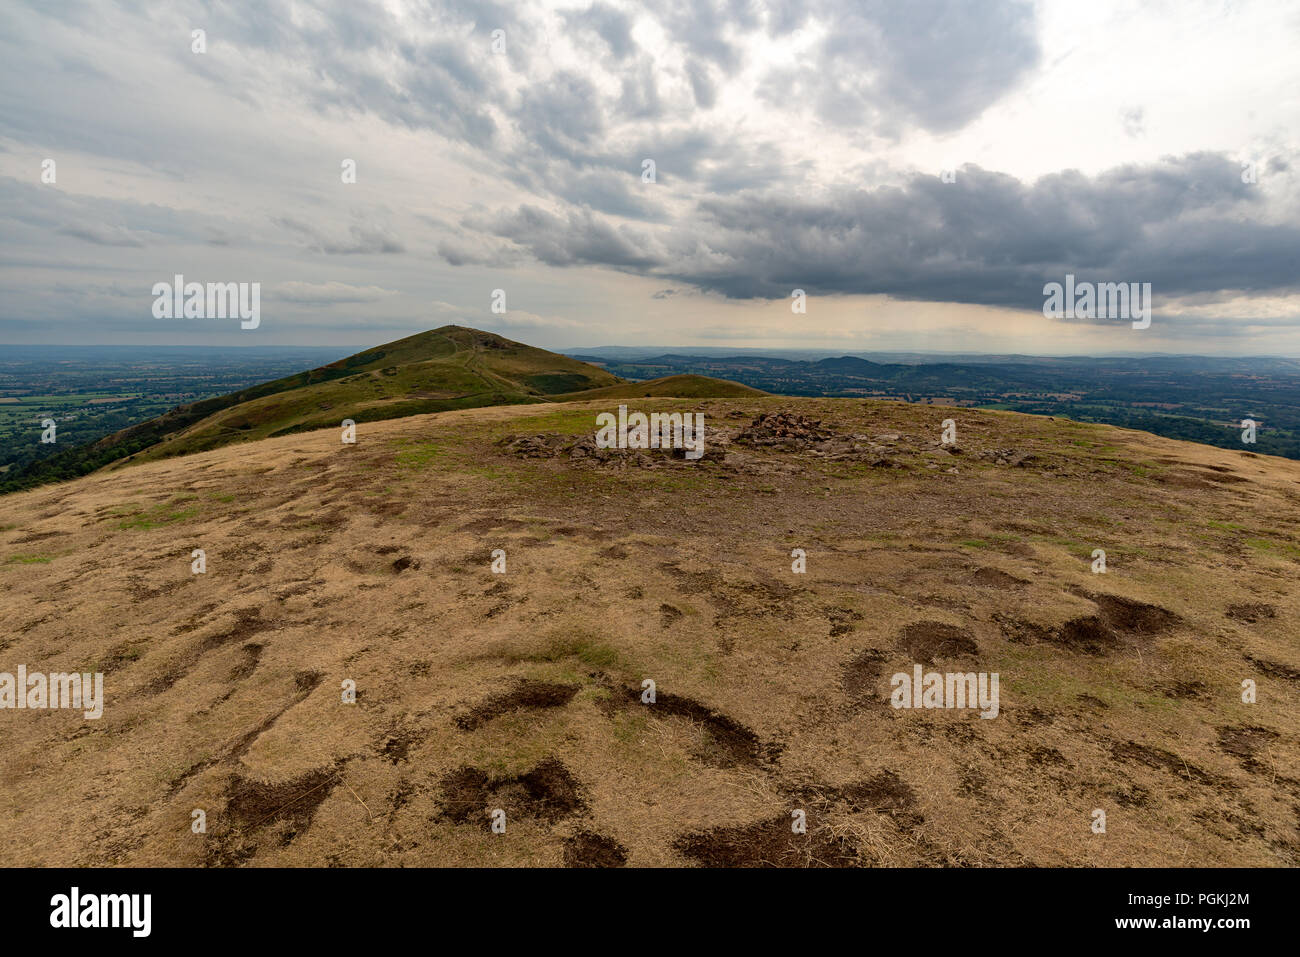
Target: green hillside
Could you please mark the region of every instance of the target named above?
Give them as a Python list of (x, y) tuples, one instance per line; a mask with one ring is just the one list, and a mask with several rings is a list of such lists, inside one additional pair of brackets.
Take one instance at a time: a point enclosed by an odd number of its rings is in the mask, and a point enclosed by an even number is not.
[(461, 408), (546, 401), (555, 395), (620, 384), (623, 380), (592, 365), (488, 333), (459, 326), (445, 326), (371, 349), (327, 366), (235, 394), (234, 399), (133, 457), (137, 461), (207, 450), (236, 441), (250, 440), (337, 425), (344, 419), (365, 422)]
[(695, 375), (678, 375), (646, 382), (629, 382), (594, 365), (474, 329), (451, 325), (388, 343), (321, 367), (220, 396), (184, 405), (91, 443), (64, 451), (4, 479), (0, 491), (10, 491), (82, 475), (104, 467), (206, 451), (230, 444), (338, 425), (345, 419), (364, 422), (475, 407), (606, 398), (635, 398), (644, 396), (733, 397), (763, 394), (737, 383)]

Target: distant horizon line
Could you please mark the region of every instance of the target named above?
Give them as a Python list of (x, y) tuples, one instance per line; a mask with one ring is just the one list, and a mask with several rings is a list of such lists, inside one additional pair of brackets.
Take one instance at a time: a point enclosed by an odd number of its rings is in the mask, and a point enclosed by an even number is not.
[[(820, 353), (827, 357), (851, 357), (863, 355), (905, 355), (1044, 358), (1069, 359), (1112, 358), (1275, 359), (1300, 359), (1300, 354), (1164, 352), (1099, 352), (1077, 353), (1025, 352), (999, 352), (968, 350), (933, 350), (912, 348), (836, 350), (792, 347), (757, 347), (600, 345), (556, 348), (546, 350), (571, 357), (575, 354), (612, 350), (655, 352), (666, 355), (702, 355), (699, 350), (726, 355), (750, 354), (757, 358), (769, 353)], [(0, 348), (55, 349), (140, 349), (233, 350), (302, 349), (316, 351), (354, 350), (360, 352), (372, 349), (377, 345), (252, 344), (176, 344), (160, 343), (138, 344), (104, 343), (78, 343), (72, 345), (65, 343), (0, 343)]]

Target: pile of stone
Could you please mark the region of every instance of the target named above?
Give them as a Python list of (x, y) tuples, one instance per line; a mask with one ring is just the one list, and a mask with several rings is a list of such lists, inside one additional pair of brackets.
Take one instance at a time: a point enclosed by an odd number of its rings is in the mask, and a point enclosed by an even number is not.
[(499, 442), (507, 451), (521, 458), (552, 458), (560, 454), (572, 441), (572, 437), (551, 433), (530, 435), (508, 435)]
[(1024, 468), (1038, 465), (1040, 461), (1038, 456), (1030, 453), (1020, 452), (1013, 448), (1001, 449), (986, 449), (978, 454), (979, 458), (993, 461), (997, 465), (1007, 465)]
[(790, 412), (761, 413), (735, 438), (737, 443), (755, 446), (770, 446), (795, 449), (826, 441), (834, 437), (834, 432), (823, 427), (820, 420), (812, 420), (805, 416)]
[[(687, 460), (683, 449), (652, 449), (648, 450), (605, 448), (598, 447), (592, 434), (579, 437), (552, 433), (530, 435), (508, 435), (498, 443), (508, 452), (522, 458), (540, 458), (545, 459), (564, 458), (577, 467), (594, 467), (655, 469), (673, 459), (694, 464), (699, 461), (720, 462), (726, 458), (725, 449), (706, 442), (704, 453), (698, 460)], [(722, 437), (716, 431), (708, 433), (707, 438), (716, 440)]]
[(791, 412), (762, 413), (738, 434), (734, 442), (756, 448), (763, 447), (779, 451), (791, 451), (812, 457), (838, 461), (861, 461), (877, 468), (898, 468), (905, 467), (894, 456), (902, 451), (894, 445), (901, 437), (896, 434), (879, 435), (873, 438), (864, 434), (840, 434), (822, 425), (821, 421)]

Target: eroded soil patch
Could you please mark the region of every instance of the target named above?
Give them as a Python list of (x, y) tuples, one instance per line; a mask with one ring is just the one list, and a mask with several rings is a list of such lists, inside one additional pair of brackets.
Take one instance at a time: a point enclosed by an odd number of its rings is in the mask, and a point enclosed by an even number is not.
[(578, 782), (559, 759), (547, 758), (530, 770), (517, 776), (492, 778), (487, 772), (473, 766), (463, 766), (444, 775), (440, 782), (443, 792), (442, 816), (457, 823), (479, 823), (485, 827), (490, 826), (490, 813), (497, 808), (505, 810), (507, 818), (522, 817), (554, 822), (585, 809)]
[(333, 768), (321, 768), (284, 782), (272, 784), (248, 779), (238, 775), (232, 777), (226, 792), (226, 813), (235, 825), (246, 830), (256, 829), (278, 819), (289, 821), (298, 831), (308, 826), (318, 807), (329, 795), (339, 779)]
[(1119, 632), (1131, 635), (1152, 636), (1161, 634), (1179, 622), (1179, 617), (1174, 613), (1160, 606), (1114, 595), (1088, 592), (1082, 589), (1072, 589), (1073, 593), (1092, 601), (1098, 607), (1101, 617), (1108, 626)]
[(462, 730), (474, 730), (492, 719), (516, 711), (565, 707), (580, 689), (580, 686), (547, 682), (526, 678), (518, 679), (512, 689), (491, 696), (466, 713), (455, 718), (455, 725)]
[(839, 838), (827, 827), (809, 817), (806, 834), (792, 833), (792, 818), (783, 815), (749, 825), (717, 828), (685, 835), (673, 842), (677, 851), (707, 867), (841, 867), (856, 866), (862, 863), (858, 850), (846, 839)]
[(1252, 656), (1246, 654), (1245, 659), (1269, 676), (1291, 681), (1300, 681), (1300, 671), (1288, 665)]
[(1098, 607), (1098, 614), (1077, 616), (1054, 628), (999, 614), (993, 615), (1008, 639), (1015, 642), (1040, 641), (1051, 643), (1081, 653), (1099, 656), (1139, 643), (1146, 643), (1153, 637), (1164, 633), (1180, 621), (1176, 614), (1160, 606), (1112, 595), (1088, 592), (1074, 587), (1070, 592), (1091, 601)]
[(937, 660), (961, 656), (977, 655), (978, 647), (971, 632), (967, 629), (935, 621), (922, 621), (907, 625), (899, 634), (897, 644), (899, 650), (907, 653), (914, 661), (926, 664), (934, 664)]
[(974, 572), (970, 579), (977, 586), (997, 589), (1018, 588), (1029, 584), (1026, 580), (1018, 578), (999, 569), (988, 567), (983, 567)]
[(1253, 624), (1263, 620), (1275, 618), (1276, 610), (1272, 605), (1265, 603), (1244, 603), (1230, 605), (1226, 612), (1227, 617)]
[(1220, 749), (1238, 759), (1243, 769), (1252, 772), (1259, 772), (1265, 770), (1256, 757), (1258, 750), (1268, 745), (1279, 737), (1278, 733), (1266, 728), (1255, 726), (1224, 726), (1216, 729), (1218, 734), (1218, 745)]
[(577, 868), (613, 868), (625, 866), (628, 851), (620, 843), (613, 839), (588, 830), (581, 830), (564, 842), (563, 858), (566, 867)]
[(1185, 780), (1222, 789), (1236, 789), (1232, 782), (1207, 772), (1188, 762), (1177, 754), (1155, 747), (1140, 744), (1136, 742), (1117, 742), (1112, 742), (1111, 753), (1116, 759), (1136, 762), (1151, 768), (1167, 772)]
[(868, 810), (901, 819), (908, 823), (919, 823), (919, 816), (913, 813), (917, 803), (915, 791), (892, 770), (884, 769), (870, 778), (830, 790), (827, 794), (829, 799), (846, 803), (851, 811), (861, 811)]
[(643, 703), (641, 699), (642, 691), (638, 688), (612, 688), (610, 697), (605, 700), (605, 710), (628, 709), (642, 709), (655, 718), (679, 717), (699, 726), (703, 729), (703, 740), (693, 753), (694, 757), (708, 765), (721, 768), (760, 765), (770, 748), (765, 749), (758, 735), (730, 717), (691, 698), (670, 693), (657, 692), (655, 703)]
[(872, 705), (883, 706), (883, 699), (876, 695), (876, 686), (883, 671), (885, 663), (888, 659), (885, 653), (875, 648), (869, 648), (857, 654), (844, 665), (841, 674), (841, 684), (843, 692), (852, 704), (859, 707), (868, 707)]

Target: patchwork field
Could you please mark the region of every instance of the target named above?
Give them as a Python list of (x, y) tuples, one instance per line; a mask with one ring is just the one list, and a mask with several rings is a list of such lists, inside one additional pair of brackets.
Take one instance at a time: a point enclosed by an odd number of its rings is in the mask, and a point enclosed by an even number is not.
[[(97, 722), (70, 711), (0, 710), (0, 863), (48, 865), (553, 865), (1294, 866), (1300, 863), (1300, 598), (1300, 463), (1050, 418), (843, 399), (624, 399), (622, 389), (599, 401), (471, 409), (359, 424), (355, 446), (330, 427), (140, 464), (0, 498), (0, 671), (103, 671), (107, 703)], [(593, 447), (594, 416), (624, 401), (643, 411), (703, 411), (708, 429), (704, 459)], [(923, 669), (1000, 675), (999, 712), (891, 708), (890, 677)], [(957, 418), (957, 447), (939, 444), (943, 419)], [(205, 550), (206, 573), (192, 574), (193, 549)], [(808, 833), (793, 833), (792, 811), (804, 811)], [(806, 574), (792, 571), (793, 550), (806, 552)], [(505, 833), (493, 833), (491, 812), (505, 811)], [(1246, 679), (1257, 683), (1257, 702), (1242, 702)], [(206, 814), (206, 834), (192, 831), (195, 810)]]

